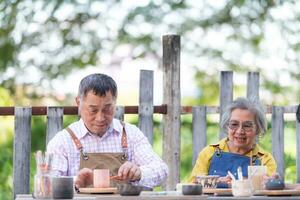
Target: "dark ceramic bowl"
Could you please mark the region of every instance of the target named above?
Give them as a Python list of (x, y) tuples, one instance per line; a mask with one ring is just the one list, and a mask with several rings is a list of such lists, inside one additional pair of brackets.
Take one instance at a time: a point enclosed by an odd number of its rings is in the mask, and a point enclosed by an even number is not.
[(59, 177), (52, 177), (52, 193), (53, 199), (72, 199), (74, 194), (74, 188), (73, 181), (73, 177), (69, 176), (63, 176)]
[(118, 188), (120, 195), (125, 196), (136, 196), (140, 195), (141, 191), (152, 191), (152, 188), (149, 188), (141, 186), (128, 184), (120, 184)]
[(269, 190), (283, 190), (285, 186), (283, 181), (280, 179), (269, 179), (265, 184), (266, 189)]
[(198, 184), (185, 184), (187, 185), (182, 185), (182, 194), (185, 195), (201, 195), (202, 193), (202, 185)]

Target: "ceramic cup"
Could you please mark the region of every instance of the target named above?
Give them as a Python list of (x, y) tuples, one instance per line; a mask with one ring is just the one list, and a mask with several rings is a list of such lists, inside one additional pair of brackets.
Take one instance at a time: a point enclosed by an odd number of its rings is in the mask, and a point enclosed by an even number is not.
[(176, 191), (180, 194), (182, 194), (182, 189), (183, 183), (177, 183), (176, 186)]
[(59, 177), (53, 177), (52, 180), (52, 193), (53, 199), (72, 199), (74, 195), (74, 184), (73, 177), (69, 176), (63, 176)]
[(251, 181), (249, 179), (245, 179), (243, 180), (238, 180), (232, 181), (232, 192), (233, 196), (243, 197), (247, 197), (252, 196), (252, 188)]
[(94, 188), (106, 188), (110, 186), (110, 174), (109, 169), (94, 169), (93, 174), (93, 182)]
[(266, 166), (248, 166), (248, 178), (250, 179), (252, 183), (253, 191), (259, 190), (263, 190), (264, 189), (263, 180), (263, 176), (266, 175), (267, 170)]

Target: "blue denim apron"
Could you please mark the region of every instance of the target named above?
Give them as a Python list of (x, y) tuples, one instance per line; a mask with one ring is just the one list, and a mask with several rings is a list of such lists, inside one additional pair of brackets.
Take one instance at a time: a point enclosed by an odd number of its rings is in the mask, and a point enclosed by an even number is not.
[[(212, 175), (227, 176), (229, 170), (234, 176), (238, 180), (237, 169), (240, 165), (242, 169), (242, 173), (243, 177), (248, 177), (248, 171), (247, 169), (250, 164), (251, 160), (250, 157), (234, 153), (226, 152), (221, 151), (219, 147), (217, 145), (215, 152), (212, 157), (209, 168), (208, 175)], [(252, 165), (261, 165), (261, 161), (257, 156), (253, 156), (252, 159)], [(220, 183), (216, 186), (219, 188), (228, 188), (228, 185), (225, 183)]]

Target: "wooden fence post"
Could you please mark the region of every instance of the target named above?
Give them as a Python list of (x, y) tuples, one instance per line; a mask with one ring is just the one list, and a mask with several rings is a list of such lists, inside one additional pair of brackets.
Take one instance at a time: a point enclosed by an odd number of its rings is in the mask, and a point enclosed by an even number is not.
[(54, 137), (57, 132), (63, 129), (63, 108), (61, 107), (47, 107), (47, 119), (46, 144), (47, 145), (50, 140)]
[(124, 106), (117, 106), (116, 109), (115, 116), (114, 117), (118, 119), (123, 121), (124, 119), (124, 112), (125, 114)]
[(13, 161), (13, 196), (15, 200), (16, 194), (29, 194), (30, 184), (30, 164), (31, 142), (31, 121), (32, 109), (29, 107), (16, 107), (14, 112), (15, 114), (14, 142)]
[(259, 100), (259, 73), (257, 72), (248, 72), (247, 81), (247, 98), (254, 98), (254, 100)]
[(296, 119), (296, 142), (297, 140), (296, 147), (296, 159), (297, 175), (297, 182), (300, 183), (300, 120), (299, 123)]
[(198, 156), (198, 153), (206, 146), (206, 142), (207, 138), (206, 133), (207, 122), (206, 117), (206, 106), (196, 106), (198, 107), (193, 107), (193, 118), (192, 122), (193, 128), (193, 152), (192, 165), (194, 166)]
[(167, 105), (167, 114), (163, 116), (163, 158), (169, 168), (169, 174), (166, 185), (166, 190), (174, 190), (177, 184), (180, 180), (180, 132), (181, 110), (180, 78), (180, 36), (176, 35), (164, 35), (163, 38), (163, 86), (164, 90), (163, 95), (163, 103)]
[(282, 178), (284, 179), (284, 131), (284, 126), (283, 107), (277, 106), (273, 106), (272, 109), (272, 152), (274, 157), (277, 164), (277, 171)]
[(153, 91), (153, 71), (147, 70), (141, 70), (140, 73), (140, 78), (139, 99), (139, 127), (141, 130), (146, 136), (151, 144), (153, 143)]
[[(233, 98), (233, 72), (231, 71), (221, 71), (220, 91), (220, 122), (223, 114), (227, 105), (232, 102)], [(224, 130), (220, 130), (220, 133), (219, 138), (221, 139), (227, 136), (226, 135), (223, 131)]]

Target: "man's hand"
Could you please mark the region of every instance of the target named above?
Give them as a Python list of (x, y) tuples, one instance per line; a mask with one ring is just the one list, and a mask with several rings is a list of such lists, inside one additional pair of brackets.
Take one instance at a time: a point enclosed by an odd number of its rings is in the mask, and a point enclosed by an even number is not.
[(87, 187), (88, 187), (88, 186), (93, 184), (93, 170), (92, 170), (88, 168), (85, 168), (81, 169), (78, 173), (75, 183), (76, 188)]
[(122, 178), (124, 180), (131, 181), (135, 181), (140, 180), (141, 176), (141, 171), (139, 167), (133, 163), (128, 161), (127, 161), (122, 165), (121, 165), (118, 171), (118, 176)]

